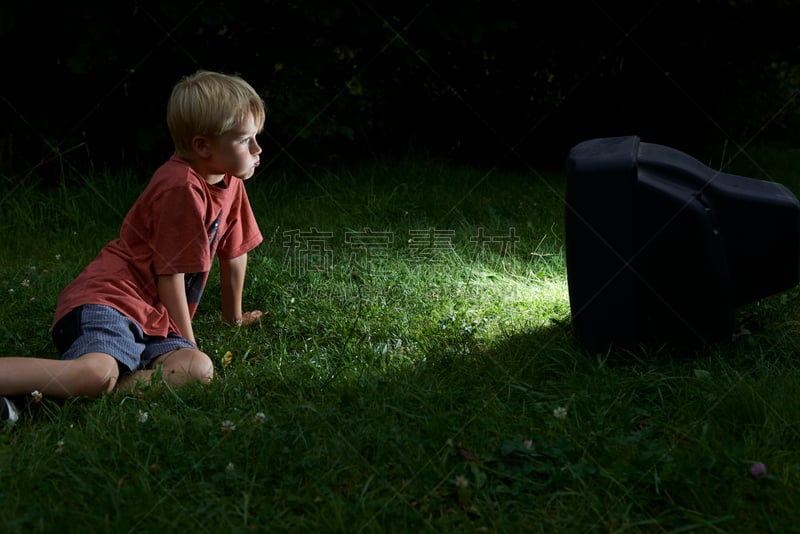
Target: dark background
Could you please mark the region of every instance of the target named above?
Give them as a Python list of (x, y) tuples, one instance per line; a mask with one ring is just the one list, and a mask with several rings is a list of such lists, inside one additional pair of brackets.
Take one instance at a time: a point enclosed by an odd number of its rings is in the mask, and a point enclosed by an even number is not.
[(240, 74), (262, 94), (269, 108), (266, 128), (260, 139), (267, 168), (295, 169), (372, 159), (424, 157), (477, 165), (539, 168), (561, 166), (571, 145), (588, 138), (637, 134), (646, 142), (662, 143), (697, 155), (709, 146), (767, 144), (793, 146), (800, 142), (798, 92), (800, 78), (800, 1), (688, 0), (648, 2), (435, 0), (427, 2), (289, 0), (240, 2), (177, 0), (167, 2), (94, 0), (73, 2), (35, 0), (5, 3), (0, 9), (0, 175), (6, 182), (37, 177), (45, 181), (61, 174), (130, 169), (146, 178), (173, 151), (165, 123), (165, 105), (174, 82), (200, 68)]

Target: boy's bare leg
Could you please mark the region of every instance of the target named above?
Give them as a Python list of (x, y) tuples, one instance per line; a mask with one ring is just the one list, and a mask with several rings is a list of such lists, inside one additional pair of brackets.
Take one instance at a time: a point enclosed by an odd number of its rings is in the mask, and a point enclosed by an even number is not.
[(213, 379), (214, 373), (213, 362), (204, 352), (195, 349), (185, 348), (175, 350), (160, 356), (154, 360), (150, 368), (134, 372), (121, 377), (117, 386), (118, 391), (129, 391), (140, 385), (149, 385), (154, 375), (160, 372), (165, 382), (174, 386), (178, 386), (197, 381), (208, 383)]
[(113, 389), (117, 382), (119, 375), (118, 365), (115, 359), (109, 355), (101, 353), (89, 353), (73, 360), (65, 360), (25, 357), (10, 357), (0, 358), (0, 395), (12, 396), (29, 394), (36, 390), (47, 396), (62, 398), (77, 396), (98, 396)]

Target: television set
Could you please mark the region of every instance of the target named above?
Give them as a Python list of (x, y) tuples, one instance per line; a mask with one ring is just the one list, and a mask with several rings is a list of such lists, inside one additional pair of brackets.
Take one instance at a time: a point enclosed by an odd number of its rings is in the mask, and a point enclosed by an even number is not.
[(735, 334), (737, 308), (796, 286), (800, 278), (800, 202), (784, 184), (729, 174), (712, 169), (684, 152), (659, 144), (642, 142), (638, 136), (589, 139), (570, 148), (566, 168), (565, 250), (572, 329), (583, 347), (594, 352), (657, 346), (688, 347), (731, 338)]

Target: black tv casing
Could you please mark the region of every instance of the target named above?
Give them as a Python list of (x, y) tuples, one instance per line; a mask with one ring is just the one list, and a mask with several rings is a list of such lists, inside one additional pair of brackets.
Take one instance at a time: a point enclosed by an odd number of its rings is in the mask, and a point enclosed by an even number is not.
[(715, 171), (687, 154), (662, 145), (641, 142), (638, 136), (591, 139), (575, 145), (568, 154), (565, 232), (565, 246), (572, 325), (577, 338), (588, 350), (628, 349), (652, 344), (683, 346), (729, 338), (734, 334), (736, 307), (794, 287), (800, 280), (800, 203), (785, 185)]

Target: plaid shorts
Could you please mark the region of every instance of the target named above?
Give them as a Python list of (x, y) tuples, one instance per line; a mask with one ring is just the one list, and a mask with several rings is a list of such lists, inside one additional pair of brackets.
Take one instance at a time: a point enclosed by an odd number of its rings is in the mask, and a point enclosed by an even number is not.
[(71, 360), (92, 352), (108, 354), (117, 360), (122, 370), (130, 372), (148, 368), (156, 358), (171, 351), (182, 348), (197, 348), (187, 340), (172, 331), (166, 338), (145, 335), (139, 324), (111, 307), (102, 305), (83, 305), (71, 311), (56, 323), (52, 332), (53, 341), (63, 360)]

